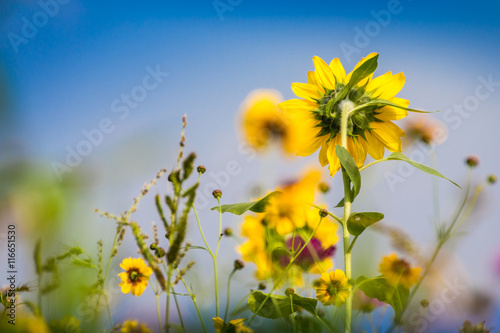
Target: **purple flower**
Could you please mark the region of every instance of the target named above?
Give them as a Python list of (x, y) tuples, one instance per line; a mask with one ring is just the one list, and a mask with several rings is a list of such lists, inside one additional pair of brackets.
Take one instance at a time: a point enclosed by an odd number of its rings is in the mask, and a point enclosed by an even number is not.
[[(306, 247), (304, 249), (298, 256), (294, 262), (306, 268), (312, 264), (316, 261), (322, 261), (325, 259), (334, 255), (336, 248), (335, 246), (331, 246), (327, 248), (323, 247), (320, 240), (313, 237)], [(300, 236), (290, 237), (286, 242), (286, 247), (295, 251), (298, 251), (304, 246), (305, 242)], [(280, 259), (280, 264), (283, 266), (287, 266), (291, 258), (283, 256)]]

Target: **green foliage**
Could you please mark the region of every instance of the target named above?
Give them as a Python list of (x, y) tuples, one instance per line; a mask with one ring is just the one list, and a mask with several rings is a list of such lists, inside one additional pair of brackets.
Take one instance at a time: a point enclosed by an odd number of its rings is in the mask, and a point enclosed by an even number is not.
[(403, 312), (407, 305), (409, 294), (409, 289), (401, 285), (395, 286), (390, 285), (386, 280), (386, 279), (380, 276), (375, 278), (369, 279), (361, 275), (356, 281), (357, 286), (367, 296), (371, 298), (375, 298), (380, 301), (389, 304), (394, 309), (396, 318), (398, 318)]
[(447, 180), (456, 186), (460, 188), (462, 188), (460, 186), (443, 175), (439, 172), (432, 168), (414, 161), (407, 157), (403, 154), (398, 152), (393, 153), (387, 157), (387, 160), (397, 160), (406, 162), (420, 170), (427, 173)]
[[(351, 194), (351, 203), (355, 198), (359, 193), (361, 188), (361, 176), (358, 168), (355, 161), (350, 154), (344, 147), (338, 145), (334, 148), (336, 148), (336, 154), (342, 166), (345, 170), (353, 186)], [(342, 199), (337, 205), (336, 207), (344, 207), (344, 199)]]
[(378, 66), (378, 59), (379, 55), (378, 54), (373, 57), (367, 60), (356, 69), (352, 74), (347, 86), (352, 87), (370, 75), (374, 73)]
[(253, 291), (248, 298), (248, 306), (252, 312), (262, 317), (273, 319), (284, 317), (286, 317), (300, 309), (302, 309), (316, 316), (317, 299), (308, 298), (295, 294), (289, 296), (271, 295), (266, 294), (261, 291)]
[(362, 212), (356, 213), (351, 214), (347, 222), (347, 226), (349, 233), (355, 236), (359, 236), (365, 229), (379, 221), (383, 219), (384, 215), (382, 213), (374, 212)]
[[(220, 208), (220, 212), (223, 213), (228, 212), (237, 215), (241, 215), (247, 211), (251, 211), (257, 213), (263, 213), (266, 207), (269, 202), (269, 200), (275, 196), (281, 195), (281, 192), (275, 191), (267, 195), (261, 199), (256, 201), (244, 203), (230, 204), (222, 205)], [(214, 207), (210, 209), (219, 211), (219, 206)]]

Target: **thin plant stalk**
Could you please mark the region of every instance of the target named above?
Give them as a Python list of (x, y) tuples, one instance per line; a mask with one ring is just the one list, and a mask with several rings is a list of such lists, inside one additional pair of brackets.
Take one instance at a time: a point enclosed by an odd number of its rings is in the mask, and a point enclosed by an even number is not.
[[(347, 222), (351, 213), (351, 201), (352, 203), (350, 180), (344, 168), (342, 166), (342, 175), (344, 187), (344, 214), (342, 227), (343, 231), (344, 265), (345, 263), (345, 274), (348, 281), (352, 280), (351, 261), (350, 238), (350, 234), (347, 228)], [(347, 131), (349, 107), (349, 103), (344, 102), (342, 106), (341, 125), (341, 146), (347, 150)], [(345, 305), (345, 310), (344, 333), (350, 333), (351, 329), (352, 305), (352, 297), (347, 297)]]
[(229, 309), (230, 299), (230, 286), (231, 280), (236, 271), (237, 270), (233, 269), (228, 278), (227, 287), (227, 295), (225, 313), (224, 318), (224, 322), (227, 322), (227, 318)]
[(193, 294), (185, 281), (183, 276), (179, 274), (181, 273), (179, 271), (177, 268), (177, 272), (180, 276), (182, 282), (186, 290), (190, 296), (192, 300), (196, 310), (201, 323), (203, 328), (204, 333), (206, 333), (208, 332), (204, 323), (203, 318), (200, 311), (198, 306), (197, 303), (195, 294)]

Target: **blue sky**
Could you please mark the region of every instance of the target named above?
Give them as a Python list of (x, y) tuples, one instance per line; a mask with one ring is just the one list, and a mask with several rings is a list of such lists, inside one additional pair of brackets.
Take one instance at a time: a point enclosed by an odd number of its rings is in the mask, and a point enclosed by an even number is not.
[[(317, 55), (327, 60), (338, 57), (349, 71), (362, 56), (374, 51), (380, 53), (378, 74), (404, 71), (407, 82), (400, 95), (412, 101), (411, 107), (442, 111), (434, 116), (449, 126), (449, 139), (437, 148), (438, 166), (449, 178), (461, 180), (464, 174), (462, 162), (466, 155), (476, 153), (483, 159), (475, 180), (480, 181), (489, 173), (500, 173), (500, 159), (495, 144), (500, 102), (499, 87), (494, 85), (490, 95), (465, 116), (454, 111), (454, 105), (464, 105), (484, 81), (500, 82), (498, 3), (491, 1), (456, 1), (451, 5), (434, 1), (313, 1), (301, 2), (279, 1), (151, 1), (144, 3), (129, 1), (112, 2), (71, 0), (38, 28), (38, 32), (15, 50), (11, 42), (13, 34), (23, 37), (24, 19), (32, 23), (41, 6), (33, 1), (3, 1), (0, 5), (0, 71), (9, 101), (8, 118), (1, 125), (0, 138), (16, 144), (24, 154), (39, 161), (50, 170), (53, 161), (64, 163), (68, 147), (74, 150), (85, 137), (82, 131), (97, 129), (103, 120), (109, 119), (112, 128), (75, 170), (91, 170), (94, 176), (89, 201), (80, 208), (89, 211), (97, 205), (120, 211), (143, 183), (160, 168), (172, 166), (182, 113), (189, 114), (188, 148), (198, 151), (199, 160), (216, 173), (234, 159), (243, 165), (244, 176), (232, 181), (224, 191), (228, 196), (243, 201), (249, 194), (241, 190), (254, 184), (257, 178), (268, 181), (267, 189), (286, 177), (292, 177), (306, 165), (317, 162), (315, 157), (298, 161), (283, 160), (271, 153), (259, 160), (246, 161), (248, 157), (238, 153), (239, 135), (236, 115), (241, 102), (252, 89), (277, 88), (285, 98), (292, 98), (290, 83), (306, 81), (306, 70), (312, 70), (312, 56)], [(364, 207), (378, 209), (383, 200), (373, 199), (373, 194), (395, 205), (386, 214), (389, 220), (396, 221), (426, 247), (432, 242), (430, 178), (415, 172), (394, 194), (383, 179), (373, 185), (370, 192), (360, 195)], [(498, 285), (487, 270), (495, 252), (500, 251), (495, 235), (499, 235), (498, 214), (498, 189), (492, 188), (487, 192), (486, 213), (480, 225), (457, 245), (456, 254), (470, 270), (482, 272), (474, 284)], [(114, 102), (143, 84), (144, 77), (157, 68), (166, 75), (123, 120), (113, 107)], [(441, 181), (443, 210), (452, 209), (457, 191)], [(376, 17), (388, 12), (392, 10), (390, 18), (381, 23)], [(8, 157), (20, 153), (7, 148), (1, 153)], [(394, 165), (376, 170), (397, 170)]]

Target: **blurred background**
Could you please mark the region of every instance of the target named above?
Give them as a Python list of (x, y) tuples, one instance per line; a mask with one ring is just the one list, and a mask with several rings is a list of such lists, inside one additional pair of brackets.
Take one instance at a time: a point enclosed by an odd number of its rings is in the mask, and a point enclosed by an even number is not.
[[(0, 206), (2, 269), (5, 262), (7, 224), (17, 225), (20, 282), (35, 284), (32, 253), (36, 240), (42, 238), (42, 254), (48, 257), (75, 243), (95, 255), (97, 240), (103, 238), (105, 251), (110, 248), (116, 225), (92, 212), (96, 208), (119, 214), (129, 207), (145, 182), (151, 180), (162, 167), (171, 170), (175, 165), (183, 113), (188, 115), (186, 151), (196, 151), (197, 163), (205, 165), (208, 171), (203, 177), (197, 205), (209, 242), (215, 245), (219, 215), (208, 208), (217, 205), (210, 192), (217, 187), (223, 191), (222, 203), (247, 202), (259, 187), (263, 193), (296, 176), (308, 166), (317, 164), (317, 153), (307, 158), (285, 157), (276, 146), (258, 154), (243, 144), (240, 105), (251, 91), (262, 88), (279, 90), (284, 99), (294, 98), (289, 83), (306, 81), (306, 72), (313, 69), (312, 56), (317, 55), (328, 61), (338, 56), (348, 71), (369, 52), (380, 53), (378, 74), (405, 72), (406, 84), (398, 96), (411, 100), (410, 108), (441, 111), (432, 115), (447, 132), (447, 138), (435, 147), (438, 170), (463, 186), (466, 176), (465, 158), (472, 153), (480, 156), (481, 164), (473, 173), (473, 184), (483, 184), (489, 173), (500, 173), (497, 130), (500, 119), (500, 42), (499, 5), (491, 1), (456, 1), (452, 4), (426, 0), (352, 1), (251, 1), (247, 0), (115, 2), (67, 0), (18, 1), (2, 0), (0, 4)], [(443, 270), (436, 291), (427, 297), (439, 297), (439, 288), (446, 281), (466, 286), (453, 304), (446, 304), (442, 315), (427, 320), (435, 327), (457, 328), (465, 319), (486, 320), (491, 326), (500, 327), (500, 264), (498, 187), (489, 187), (481, 195), (478, 206), (463, 229), (465, 233), (448, 245), (437, 264)], [(372, 167), (354, 209), (384, 212), (386, 223), (404, 230), (426, 256), (435, 244), (432, 177), (392, 161)], [(369, 231), (354, 255), (354, 274), (376, 275), (380, 257), (393, 251), (390, 240), (379, 232)], [(139, 300), (116, 292), (112, 298), (112, 312), (116, 322), (132, 317), (155, 323), (154, 296), (150, 293)], [(50, 319), (77, 312), (84, 316), (78, 283), (70, 283), (44, 299), (46, 314)], [(441, 218), (449, 220), (463, 192), (444, 180), (439, 180)], [(152, 220), (158, 222), (152, 195), (143, 200), (134, 218), (149, 231)], [(231, 271), (238, 243), (232, 239), (224, 239), (220, 266), (224, 276)], [(251, 264), (234, 285), (235, 300), (255, 286)], [(189, 276), (200, 299), (212, 299), (212, 285), (193, 274)], [(406, 154), (424, 164), (433, 164), (426, 146), (413, 143)], [(117, 274), (120, 260), (136, 254), (129, 234), (110, 273)], [(334, 205), (342, 195), (339, 176), (329, 180), (332, 191), (322, 202)], [(94, 281), (69, 265), (61, 274), (63, 281)], [(210, 270), (210, 261), (206, 253), (191, 251), (196, 270)], [(187, 317), (197, 320), (189, 297), (180, 300)], [(224, 216), (224, 226), (238, 230), (242, 217)], [(191, 228), (188, 238), (195, 244), (202, 244), (196, 228)], [(151, 192), (165, 192), (165, 178)], [(237, 175), (228, 175), (228, 165), (237, 165)], [(342, 256), (335, 256), (335, 265), (342, 267)], [(210, 319), (208, 302), (202, 306)]]

